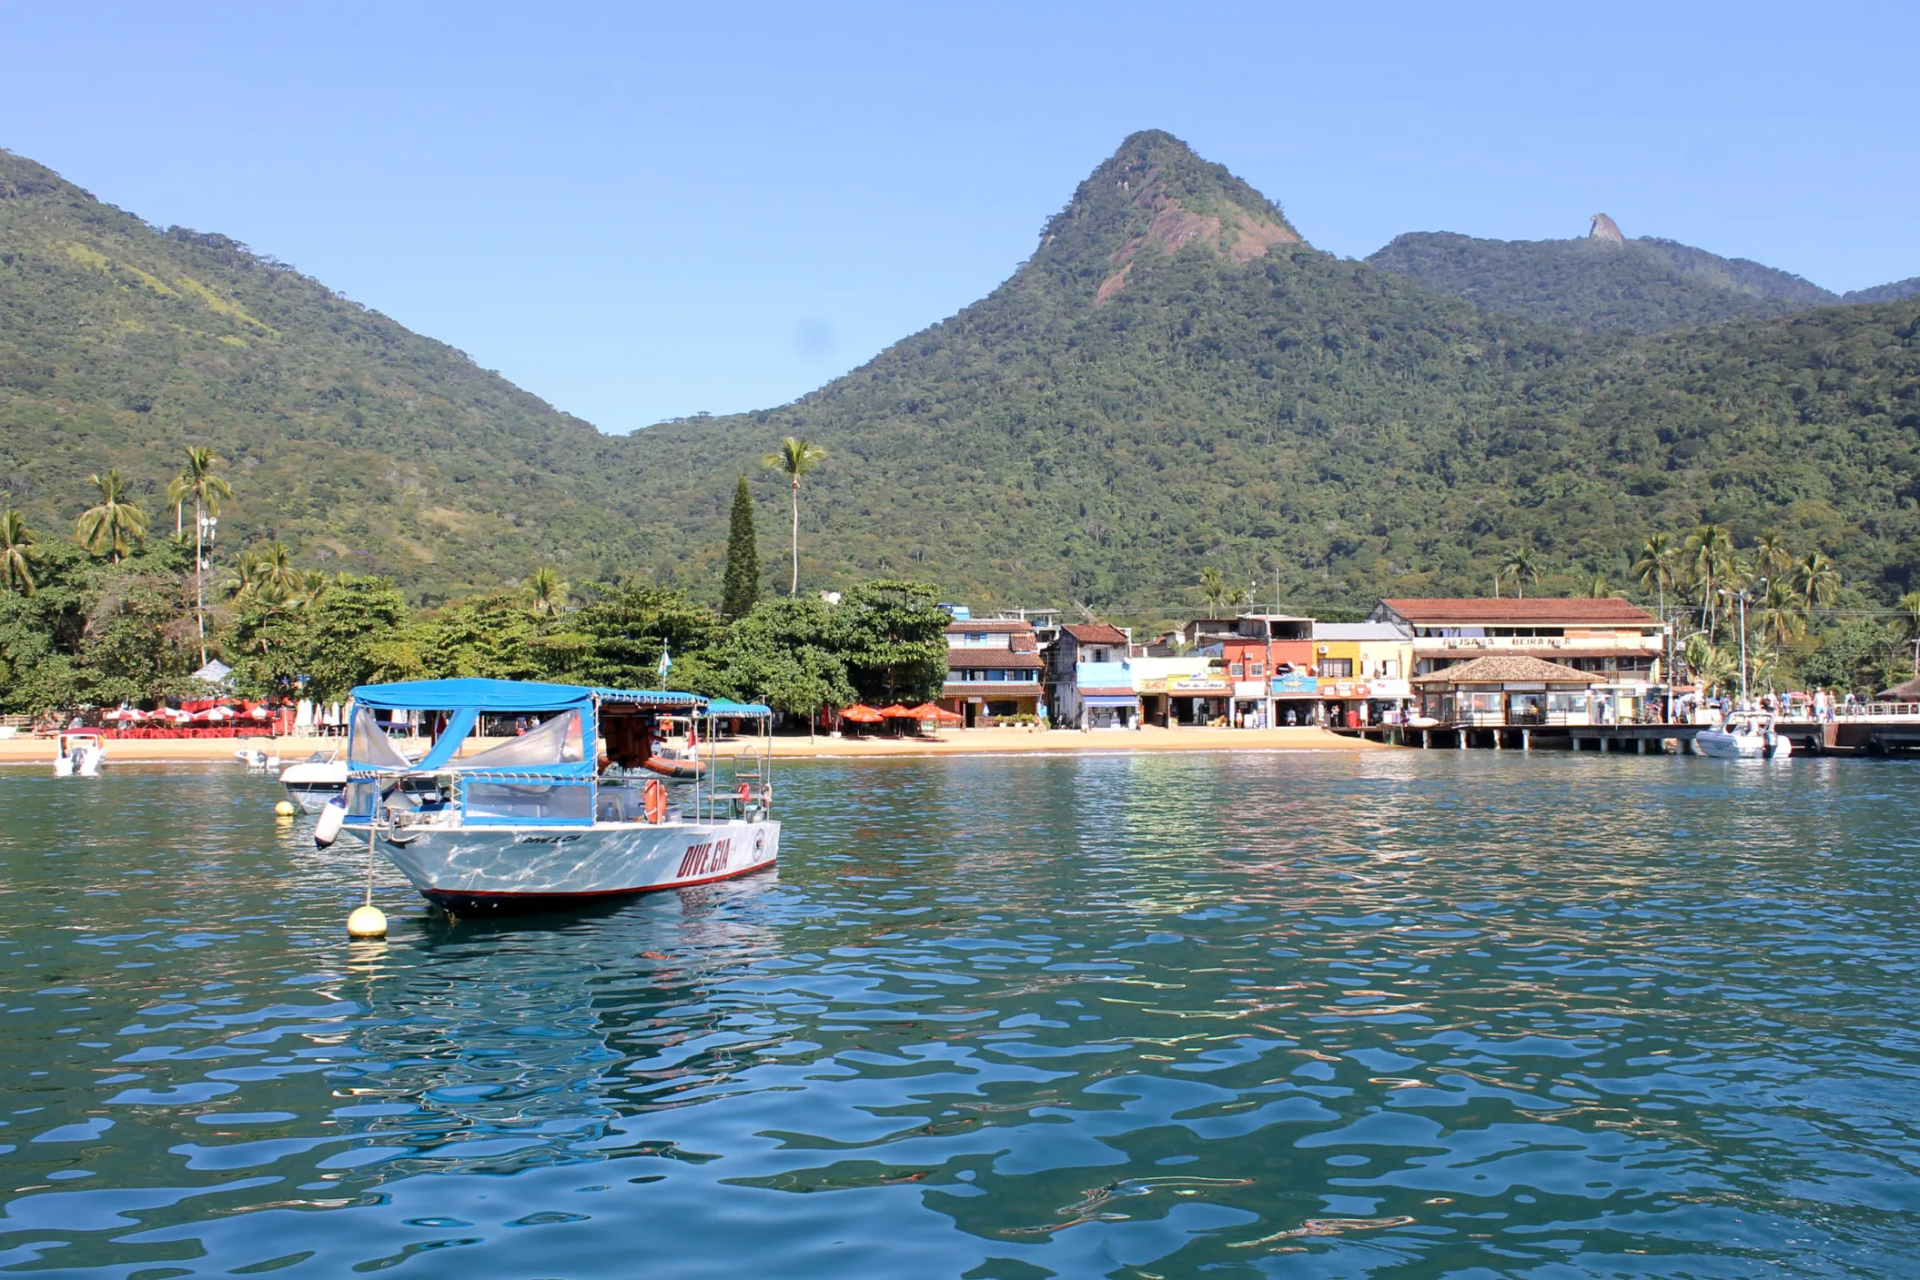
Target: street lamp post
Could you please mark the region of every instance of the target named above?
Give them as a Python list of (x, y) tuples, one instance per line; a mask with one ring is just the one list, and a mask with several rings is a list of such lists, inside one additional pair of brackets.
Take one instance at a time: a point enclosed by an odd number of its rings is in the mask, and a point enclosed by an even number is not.
[(201, 666), (205, 666), (207, 660), (205, 638), (204, 613), (204, 579), (207, 560), (217, 536), (218, 516), (201, 514), (198, 519), (199, 542), (196, 548), (196, 615)]

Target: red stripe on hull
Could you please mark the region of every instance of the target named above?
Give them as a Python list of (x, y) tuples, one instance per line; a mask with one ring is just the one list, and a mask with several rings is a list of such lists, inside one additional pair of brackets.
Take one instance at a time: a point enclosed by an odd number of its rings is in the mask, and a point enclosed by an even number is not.
[(421, 889), (422, 895), (451, 914), (513, 914), (561, 910), (598, 904), (615, 899), (696, 886), (745, 876), (776, 867), (776, 859), (762, 863), (710, 876), (630, 888), (555, 894), (551, 893), (477, 892)]

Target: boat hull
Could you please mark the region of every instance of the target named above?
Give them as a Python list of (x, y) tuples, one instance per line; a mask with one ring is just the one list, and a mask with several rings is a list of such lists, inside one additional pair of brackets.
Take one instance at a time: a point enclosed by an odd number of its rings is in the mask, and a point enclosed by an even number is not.
[(780, 830), (778, 822), (733, 821), (706, 823), (598, 823), (589, 828), (521, 827), (445, 829), (417, 826), (379, 833), (378, 848), (424, 897), (451, 912), (464, 915), (517, 913), (573, 907), (657, 890), (686, 887), (746, 875), (771, 867), (777, 859)]
[(1783, 758), (1789, 756), (1792, 750), (1790, 741), (1784, 737), (1777, 737), (1771, 751), (1763, 737), (1755, 735), (1733, 734), (1718, 730), (1708, 730), (1696, 735), (1693, 743), (1696, 753), (1712, 758), (1725, 759), (1746, 759)]

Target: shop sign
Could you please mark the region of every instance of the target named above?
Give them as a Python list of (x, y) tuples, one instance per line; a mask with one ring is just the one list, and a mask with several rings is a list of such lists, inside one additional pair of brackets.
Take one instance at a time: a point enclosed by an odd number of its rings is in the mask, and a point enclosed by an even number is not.
[(1372, 682), (1370, 696), (1377, 699), (1394, 698), (1408, 698), (1412, 696), (1410, 683), (1403, 679), (1380, 679)]
[(1237, 699), (1263, 699), (1266, 695), (1264, 683), (1255, 679), (1255, 681), (1236, 681), (1233, 685), (1233, 696)]
[(1167, 682), (1167, 690), (1170, 694), (1199, 695), (1226, 695), (1230, 690), (1230, 684), (1223, 679), (1187, 677), (1188, 678), (1169, 678)]
[(1140, 680), (1136, 682), (1136, 692), (1143, 694), (1162, 694), (1166, 692), (1168, 682), (1166, 677), (1155, 677)]
[(1297, 673), (1272, 678), (1270, 682), (1271, 693), (1275, 696), (1312, 696), (1318, 693), (1318, 682), (1313, 676)]

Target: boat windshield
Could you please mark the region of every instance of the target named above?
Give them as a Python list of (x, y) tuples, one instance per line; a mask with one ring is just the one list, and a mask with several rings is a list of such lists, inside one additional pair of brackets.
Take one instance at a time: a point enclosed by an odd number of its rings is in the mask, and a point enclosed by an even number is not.
[(405, 769), (410, 767), (410, 763), (376, 722), (371, 708), (361, 706), (356, 708), (351, 729), (349, 763), (380, 769)]
[(581, 712), (570, 710), (554, 716), (528, 732), (473, 755), (449, 761), (444, 767), (450, 770), (524, 769), (547, 765), (582, 762), (585, 758), (584, 735)]

